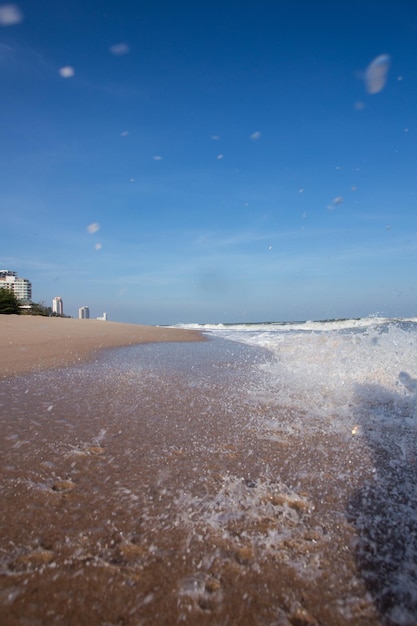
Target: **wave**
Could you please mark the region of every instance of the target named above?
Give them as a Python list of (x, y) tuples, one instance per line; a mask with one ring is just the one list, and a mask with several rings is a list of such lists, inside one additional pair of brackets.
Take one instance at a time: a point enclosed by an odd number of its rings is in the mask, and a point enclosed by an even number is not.
[(266, 332), (316, 332), (339, 331), (353, 330), (370, 328), (390, 325), (407, 324), (417, 324), (417, 317), (401, 318), (389, 318), (372, 316), (364, 318), (352, 318), (334, 319), (314, 321), (310, 320), (306, 321), (277, 321), (238, 323), (180, 323), (175, 325), (176, 328), (201, 330), (202, 331), (230, 332), (230, 331), (253, 332), (261, 331)]

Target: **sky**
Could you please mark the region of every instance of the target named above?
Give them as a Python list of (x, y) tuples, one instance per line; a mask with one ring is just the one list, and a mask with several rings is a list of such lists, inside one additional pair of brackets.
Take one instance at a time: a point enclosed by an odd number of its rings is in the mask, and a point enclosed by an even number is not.
[(404, 0), (250, 0), (117, 0), (43, 0), (0, 3), (0, 210), (1, 220), (0, 269), (10, 269), (32, 282), (33, 300), (50, 305), (54, 296), (62, 296), (65, 314), (77, 317), (78, 307), (88, 305), (93, 318), (107, 312), (110, 319), (123, 322), (158, 324), (311, 320), (378, 315), (390, 317), (417, 317), (417, 4)]

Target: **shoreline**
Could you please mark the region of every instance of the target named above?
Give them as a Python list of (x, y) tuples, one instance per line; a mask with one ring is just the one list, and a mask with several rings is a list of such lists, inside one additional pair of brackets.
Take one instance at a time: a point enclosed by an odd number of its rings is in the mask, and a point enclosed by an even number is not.
[[(386, 539), (390, 512), (384, 513), (386, 490), (363, 491), (369, 479), (374, 487), (372, 453), (362, 437), (346, 439), (346, 433), (322, 424), (322, 429), (300, 427), (306, 418), (279, 401), (270, 403), (269, 397), (245, 392), (256, 383), (253, 367), (257, 360), (252, 347), (211, 341), (144, 347), (142, 359), (135, 350), (124, 352), (121, 359), (103, 353), (92, 368), (52, 369), (36, 375), (2, 381), (1, 437), (2, 531), (0, 539), (0, 603), (3, 620), (11, 626), (23, 623), (101, 626), (105, 624), (210, 626), (224, 624), (381, 625), (377, 607), (358, 566), (356, 546), (367, 546), (367, 536), (360, 524), (376, 518), (360, 505), (358, 511), (346, 507), (368, 494), (378, 506), (376, 530)], [(398, 556), (390, 549), (393, 565), (400, 561), (409, 536), (413, 537), (412, 510), (402, 526), (412, 531), (395, 545)]]
[(58, 367), (69, 366), (89, 359), (99, 349), (122, 347), (144, 343), (177, 342), (187, 342), (204, 341), (204, 338), (199, 331), (121, 323), (119, 322), (52, 317), (17, 315), (0, 315), (0, 376), (5, 377)]

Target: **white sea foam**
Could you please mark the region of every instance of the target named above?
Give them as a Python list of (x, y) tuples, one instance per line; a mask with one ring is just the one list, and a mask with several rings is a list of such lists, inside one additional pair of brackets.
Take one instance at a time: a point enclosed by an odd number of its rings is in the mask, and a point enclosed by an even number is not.
[[(253, 373), (240, 394), (253, 403), (252, 428), (257, 437), (275, 442), (285, 450), (285, 464), (296, 450), (301, 462), (293, 464), (290, 474), (292, 487), (310, 480), (319, 493), (326, 493), (331, 483), (335, 499), (334, 509), (329, 509), (326, 524), (337, 535), (345, 522), (358, 534), (353, 540), (358, 571), (372, 593), (365, 601), (356, 596), (354, 583), (337, 610), (346, 619), (364, 618), (372, 600), (388, 622), (395, 625), (414, 624), (417, 604), (416, 584), (417, 492), (416, 485), (417, 413), (417, 319), (366, 318), (366, 319), (295, 323), (188, 325), (183, 327), (200, 329), (206, 335), (265, 349), (266, 359), (254, 359)], [(309, 572), (319, 573), (323, 569), (332, 568), (326, 558), (328, 536), (321, 533), (321, 525), (310, 528), (313, 521), (308, 499), (303, 509), (290, 510), (293, 505), (285, 503), (285, 512), (291, 514), (280, 528), (281, 511), (271, 504), (271, 496), (277, 489), (279, 505), (282, 491), (300, 508), (304, 503), (297, 489), (290, 491), (264, 477), (249, 488), (237, 477), (225, 482), (213, 501), (188, 498), (183, 493), (183, 523), (191, 523), (198, 530), (198, 519), (208, 529), (230, 539), (244, 516), (255, 519), (239, 536), (244, 538), (244, 549), (256, 551), (258, 562), (275, 551), (303, 577)], [(314, 548), (304, 546), (306, 537), (314, 537)], [(273, 528), (264, 528), (263, 519), (274, 519)], [(340, 514), (336, 499), (346, 503), (346, 510)], [(330, 452), (333, 460), (330, 467), (325, 465)], [(296, 547), (287, 554), (287, 545)]]
[[(362, 319), (316, 322), (220, 325), (188, 325), (187, 327), (198, 328), (208, 335), (263, 348), (269, 352), (270, 358), (256, 365), (257, 374), (247, 387), (253, 399), (267, 403), (269, 407), (285, 407), (293, 414), (303, 414), (302, 426), (303, 430), (317, 427), (361, 435), (364, 428), (377, 421), (380, 429), (384, 420), (391, 424), (394, 417), (414, 422), (417, 417), (417, 318), (394, 320), (383, 318), (366, 318)], [(281, 419), (275, 433), (281, 428), (285, 431), (288, 425)], [(291, 417), (291, 428), (297, 428), (297, 419)]]
[[(317, 583), (335, 589), (335, 623), (374, 623), (374, 604), (393, 625), (411, 624), (416, 611), (417, 515), (416, 461), (417, 439), (417, 320), (368, 319), (315, 322), (224, 325), (188, 325), (203, 331), (212, 341), (183, 344), (140, 345), (100, 354), (95, 362), (22, 380), (3, 381), (0, 402), (11, 402), (4, 433), (9, 457), (4, 465), (11, 474), (10, 490), (22, 489), (55, 499), (80, 492), (82, 467), (101, 471), (99, 487), (93, 493), (95, 512), (114, 510), (98, 541), (87, 525), (85, 535), (69, 537), (74, 550), (66, 559), (76, 567), (85, 562), (107, 568), (125, 560), (133, 572), (151, 571), (154, 563), (167, 553), (167, 538), (172, 531), (178, 539), (174, 552), (186, 563), (176, 584), (179, 610), (186, 616), (190, 610), (216, 610), (228, 601), (227, 578), (232, 571), (241, 576), (256, 574), (263, 585), (264, 572), (277, 566), (290, 573), (296, 587), (313, 589)], [(31, 448), (42, 450), (42, 464), (22, 475), (12, 475), (23, 450), (27, 458)], [(29, 551), (29, 564), (19, 562), (21, 547), (11, 555), (18, 567), (35, 567), (30, 559), (42, 559), (42, 568), (56, 567), (50, 551)], [(142, 606), (154, 600), (151, 593), (142, 599)]]

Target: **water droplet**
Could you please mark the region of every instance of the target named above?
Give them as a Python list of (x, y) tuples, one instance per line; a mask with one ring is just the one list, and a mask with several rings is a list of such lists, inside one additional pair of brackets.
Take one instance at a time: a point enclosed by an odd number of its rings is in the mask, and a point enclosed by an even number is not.
[(110, 52), (115, 56), (122, 56), (128, 54), (130, 50), (129, 46), (125, 43), (121, 43), (110, 46)]
[(11, 26), (20, 23), (23, 19), (23, 15), (17, 5), (12, 4), (0, 5), (0, 26)]
[(59, 74), (64, 78), (69, 78), (74, 76), (75, 72), (75, 70), (70, 66), (64, 66), (59, 69)]
[(376, 94), (383, 90), (386, 84), (388, 71), (391, 64), (391, 57), (387, 54), (383, 54), (376, 57), (368, 66), (365, 73), (365, 84), (367, 92), (371, 94)]

